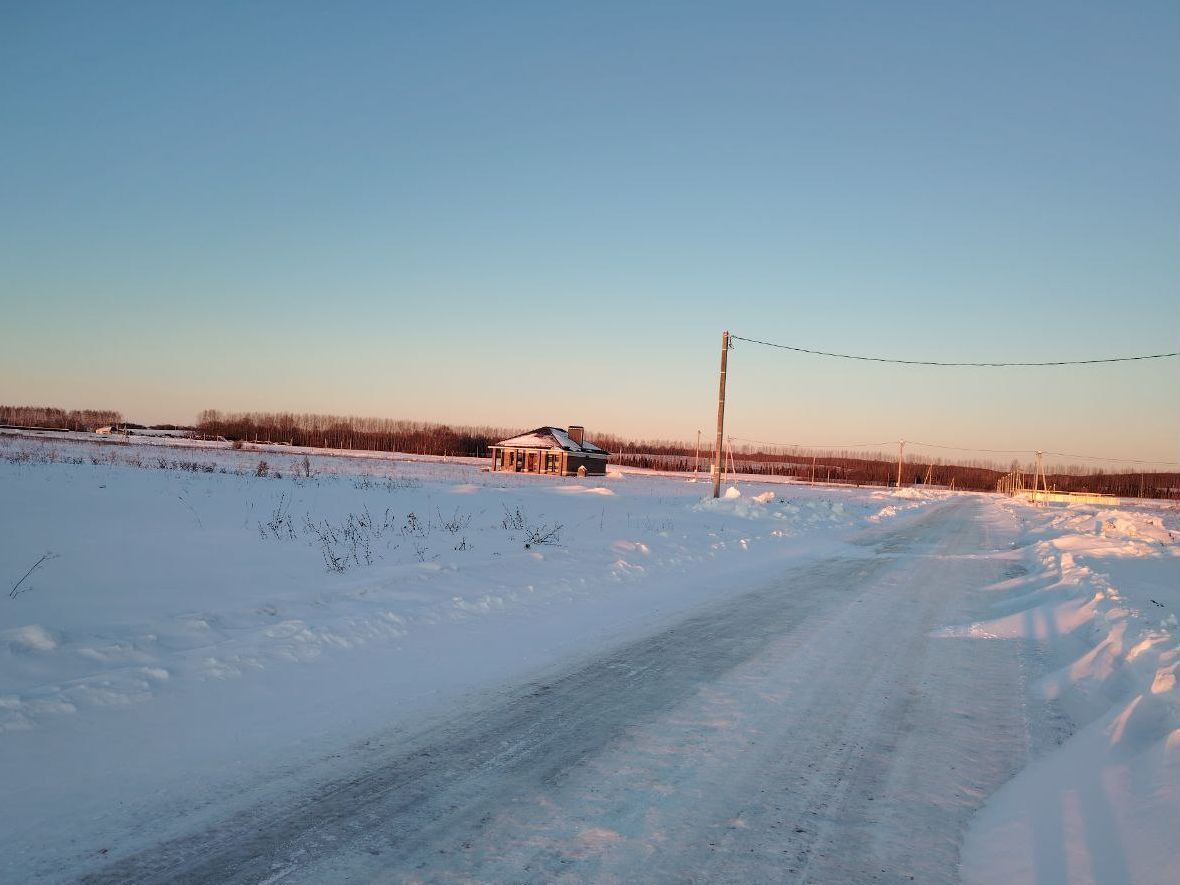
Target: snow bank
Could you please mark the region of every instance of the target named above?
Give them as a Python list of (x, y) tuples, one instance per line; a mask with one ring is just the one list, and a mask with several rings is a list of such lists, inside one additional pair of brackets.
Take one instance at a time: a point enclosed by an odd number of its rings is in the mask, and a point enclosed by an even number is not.
[(1180, 832), (1180, 641), (1176, 620), (1180, 604), (1180, 511), (1170, 508), (1113, 510), (1081, 505), (1046, 510), (1013, 501), (1005, 505), (1020, 528), (1023, 574), (996, 587), (998, 617), (950, 632), (986, 639), (1032, 639), (1058, 667), (1036, 687), (1048, 707), (1079, 727), (1058, 749), (1054, 749), (998, 791), (975, 819), (961, 854), (964, 879), (968, 883), (1099, 882), (1175, 883), (1177, 865), (1176, 835)]
[(705, 498), (696, 503), (693, 509), (699, 512), (724, 514), (747, 520), (780, 520), (789, 524), (790, 529), (828, 524), (837, 524), (873, 522), (896, 515), (903, 510), (920, 508), (924, 504), (916, 503), (908, 507), (876, 507), (879, 492), (833, 493), (829, 490), (810, 489), (798, 495), (798, 487), (792, 487), (790, 496), (783, 496), (778, 492), (770, 490), (745, 498), (737, 489), (729, 489), (733, 493), (720, 498)]
[(891, 492), (892, 496), (901, 499), (912, 499), (925, 500), (935, 496), (934, 493), (925, 491), (911, 487), (903, 487)]

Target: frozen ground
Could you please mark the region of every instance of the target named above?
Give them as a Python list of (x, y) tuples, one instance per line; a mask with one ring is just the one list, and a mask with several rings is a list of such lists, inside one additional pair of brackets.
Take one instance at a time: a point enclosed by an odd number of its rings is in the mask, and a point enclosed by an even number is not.
[(2, 881), (351, 880), (601, 881), (618, 880), (956, 881), (981, 881), (1168, 881), (1180, 811), (1177, 789), (1177, 513), (1165, 510), (1038, 509), (992, 498), (742, 484), (740, 498), (701, 502), (702, 485), (640, 473), (577, 481), (487, 475), (473, 463), (312, 456), (306, 477), (299, 450), (235, 451), (215, 446), (118, 445), (0, 438), (0, 576), (10, 588), (43, 554), (52, 553), (0, 606), (0, 873)]

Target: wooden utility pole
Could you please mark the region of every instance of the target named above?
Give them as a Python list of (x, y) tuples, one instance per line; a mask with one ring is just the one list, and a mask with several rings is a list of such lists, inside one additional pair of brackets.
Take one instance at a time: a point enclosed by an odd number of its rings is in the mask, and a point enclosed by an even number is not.
[(814, 486), (816, 479), (816, 457), (817, 456), (813, 455), (812, 463), (811, 478), (811, 482)]
[(697, 435), (696, 451), (694, 458), (694, 478), (699, 480), (699, 462), (700, 444), (701, 432), (698, 428)]
[(897, 484), (897, 488), (901, 488), (903, 457), (905, 442), (904, 440), (899, 440), (899, 452), (898, 465)]
[(723, 437), (725, 404), (727, 357), (730, 341), (729, 331), (724, 331), (722, 337), (719, 391), (715, 453), (715, 458), (713, 466), (713, 498), (720, 498), (720, 493), (724, 435)]

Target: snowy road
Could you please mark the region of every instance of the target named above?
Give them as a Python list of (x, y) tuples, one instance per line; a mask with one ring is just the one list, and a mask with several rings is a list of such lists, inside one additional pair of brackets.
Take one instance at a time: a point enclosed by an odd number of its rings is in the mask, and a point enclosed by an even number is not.
[(1025, 666), (1019, 644), (955, 638), (938, 630), (985, 615), (985, 586), (1013, 575), (1012, 534), (984, 501), (968, 497), (943, 504), (901, 529), (876, 529), (845, 555), (805, 566), (673, 626), (536, 681), (413, 737), (374, 741), (353, 775), (286, 803), (245, 812), (203, 832), (118, 860), (86, 882), (607, 881), (957, 882), (959, 849), (969, 817), (988, 795), (1025, 764), (1030, 751), (1025, 709)]

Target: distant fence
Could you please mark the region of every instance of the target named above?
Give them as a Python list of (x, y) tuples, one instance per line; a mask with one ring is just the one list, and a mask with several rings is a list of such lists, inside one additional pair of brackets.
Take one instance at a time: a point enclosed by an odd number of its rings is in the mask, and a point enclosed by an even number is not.
[(1026, 489), (1017, 492), (1013, 497), (1019, 497), (1035, 503), (1045, 502), (1062, 503), (1079, 503), (1118, 506), (1121, 502), (1119, 498), (1111, 495), (1084, 493), (1073, 493), (1052, 491), (1048, 492), (1044, 491), (1035, 492)]
[(0, 430), (32, 431), (37, 432), (61, 432), (59, 433), (74, 432), (70, 428), (58, 427), (25, 426), (0, 423)]

